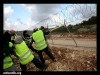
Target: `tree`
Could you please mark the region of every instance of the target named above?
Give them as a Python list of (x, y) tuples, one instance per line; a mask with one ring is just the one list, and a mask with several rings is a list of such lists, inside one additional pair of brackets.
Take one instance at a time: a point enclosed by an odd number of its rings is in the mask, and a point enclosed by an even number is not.
[(73, 26), (72, 25), (68, 25), (68, 29), (71, 31)]
[(91, 24), (96, 24), (97, 22), (97, 17), (96, 16), (92, 16), (88, 21), (89, 26)]

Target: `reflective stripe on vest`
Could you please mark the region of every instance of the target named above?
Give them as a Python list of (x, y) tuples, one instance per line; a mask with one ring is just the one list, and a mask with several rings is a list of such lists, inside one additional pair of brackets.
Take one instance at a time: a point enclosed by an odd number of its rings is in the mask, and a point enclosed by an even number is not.
[(42, 44), (44, 45), (39, 46), (35, 46), (36, 48), (40, 48), (46, 45), (46, 43)]
[(30, 52), (28, 56), (26, 58), (22, 58), (19, 60), (23, 61), (26, 60), (32, 55), (31, 52)]
[(8, 56), (4, 58), (3, 61), (3, 69), (6, 69), (12, 66), (13, 64), (13, 62), (10, 56)]
[[(29, 49), (25, 54), (20, 57), (20, 60), (23, 61), (27, 59), (31, 56), (31, 53)], [(25, 58), (24, 58), (26, 54), (28, 54), (29, 52), (29, 55)]]
[(25, 54), (20, 57), (21, 58), (22, 58), (27, 54), (29, 53), (29, 49)]
[(4, 61), (4, 64), (8, 64), (12, 62), (13, 61)]
[(46, 40), (44, 39), (38, 42), (35, 42), (35, 44), (38, 44)]
[(33, 55), (24, 41), (19, 44), (16, 44), (15, 47), (16, 51), (15, 49), (16, 53), (16, 55), (19, 57), (21, 65), (22, 63), (23, 65), (28, 63), (33, 60), (34, 56)]
[(47, 47), (46, 41), (45, 40), (44, 35), (42, 30), (39, 30), (35, 32), (32, 34), (33, 40), (35, 41), (34, 45), (35, 43), (35, 49), (38, 50), (42, 50)]

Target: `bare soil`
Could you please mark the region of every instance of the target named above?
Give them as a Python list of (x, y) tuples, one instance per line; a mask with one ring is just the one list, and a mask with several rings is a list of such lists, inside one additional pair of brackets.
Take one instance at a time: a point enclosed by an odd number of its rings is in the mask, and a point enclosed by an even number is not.
[[(57, 60), (58, 61), (54, 62), (44, 53), (43, 54), (45, 61), (46, 59), (46, 63), (48, 66), (49, 67), (45, 70), (43, 71), (97, 71), (97, 57), (96, 53), (97, 55), (96, 48), (96, 35), (73, 35), (74, 38), (78, 40), (81, 40), (82, 44), (85, 40), (86, 41), (85, 44), (87, 44), (87, 42), (90, 42), (91, 47), (94, 46), (94, 48), (78, 47), (80, 46), (77, 47), (73, 46), (69, 46), (67, 45), (65, 46), (50, 44), (50, 41), (48, 42), (51, 49), (51, 51)], [(68, 41), (68, 40), (72, 39), (70, 35), (52, 35), (54, 36), (48, 37), (48, 40), (50, 40), (51, 38), (52, 37), (54, 41), (55, 39), (57, 44), (61, 43), (61, 42), (61, 40), (64, 44), (67, 43)], [(31, 63), (27, 64), (27, 71), (41, 71), (37, 68), (36, 68), (34, 64), (30, 62)], [(19, 65), (19, 60), (14, 56), (12, 56), (13, 59), (15, 63), (15, 65), (20, 72), (21, 70), (21, 69)], [(31, 52), (38, 58), (39, 58), (37, 54), (35, 52)], [(57, 42), (57, 40), (60, 40), (60, 41), (60, 42)], [(77, 44), (79, 45), (79, 43)], [(67, 39), (67, 42), (66, 41)], [(94, 45), (91, 45), (92, 44)]]
[[(43, 71), (97, 71), (97, 66), (96, 62), (97, 64), (96, 50), (85, 50), (87, 49), (83, 50), (79, 50), (75, 49), (74, 50), (69, 48), (64, 48), (50, 47), (53, 54), (56, 58), (57, 60), (58, 61), (54, 62), (44, 53), (43, 53), (45, 61), (46, 59), (46, 64), (48, 64), (48, 68), (45, 70)], [(35, 66), (34, 64), (30, 62), (27, 66), (27, 71), (39, 71), (39, 69), (35, 67)], [(15, 64), (19, 71), (20, 70), (22, 69), (20, 68), (18, 59), (16, 57), (12, 56), (14, 60)], [(38, 56), (34, 51), (33, 53), (37, 58)]]

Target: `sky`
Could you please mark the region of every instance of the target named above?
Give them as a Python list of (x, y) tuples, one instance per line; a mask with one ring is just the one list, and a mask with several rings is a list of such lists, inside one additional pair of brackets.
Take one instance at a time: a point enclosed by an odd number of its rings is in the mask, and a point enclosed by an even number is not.
[(34, 28), (42, 26), (49, 26), (47, 27), (59, 26), (63, 25), (64, 21), (65, 18), (66, 22), (66, 26), (67, 25), (71, 24), (74, 25), (90, 18), (90, 17), (94, 15), (95, 17), (96, 13), (96, 4), (3, 4), (3, 10), (4, 8), (3, 14), (4, 30), (10, 30), (12, 29), (17, 31), (28, 30), (32, 30)]

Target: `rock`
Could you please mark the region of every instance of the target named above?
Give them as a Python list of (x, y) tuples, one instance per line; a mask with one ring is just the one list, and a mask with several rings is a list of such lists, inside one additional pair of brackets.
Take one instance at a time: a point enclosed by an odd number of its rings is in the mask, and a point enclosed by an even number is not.
[(90, 61), (87, 61), (88, 64), (90, 64)]
[(44, 61), (47, 63), (45, 64), (50, 64), (50, 61), (48, 60)]
[(74, 61), (75, 58), (75, 54), (72, 54), (71, 57)]
[(61, 52), (59, 51), (58, 52), (58, 53), (61, 57)]

